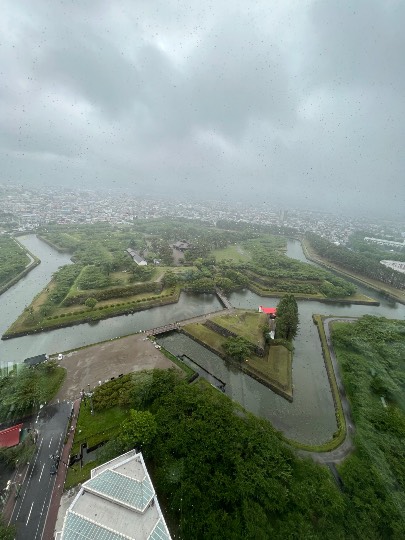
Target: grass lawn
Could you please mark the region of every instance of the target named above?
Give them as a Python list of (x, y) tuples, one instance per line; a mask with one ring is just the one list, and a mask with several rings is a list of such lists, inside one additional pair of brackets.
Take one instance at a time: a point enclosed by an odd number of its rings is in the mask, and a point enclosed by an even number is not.
[(76, 485), (84, 482), (90, 479), (92, 469), (101, 464), (97, 461), (92, 461), (81, 467), (80, 463), (76, 463), (70, 467), (68, 469), (66, 480), (64, 485), (64, 489), (67, 490)]
[(251, 256), (248, 250), (239, 244), (233, 244), (235, 245), (230, 245), (225, 248), (211, 251), (210, 255), (214, 256), (217, 262), (219, 262), (223, 260), (230, 259), (236, 262), (245, 262), (251, 260)]
[(253, 357), (249, 359), (248, 364), (284, 390), (288, 392), (292, 393), (292, 378), (291, 374), (292, 354), (288, 349), (281, 345), (270, 346), (268, 356), (263, 358)]
[[(243, 364), (243, 369), (247, 372), (257, 376), (268, 382), (271, 387), (280, 390), (285, 397), (292, 396), (292, 353), (282, 346), (272, 346), (267, 357), (262, 358), (252, 354)], [(193, 323), (184, 327), (184, 330), (201, 341), (205, 343), (215, 350), (222, 354), (224, 353), (222, 346), (228, 339), (223, 337), (212, 330), (199, 323)]]
[(223, 337), (214, 331), (208, 328), (200, 323), (194, 323), (184, 326), (184, 330), (201, 341), (206, 343), (220, 353), (225, 354), (222, 346), (227, 340), (227, 338)]
[(257, 344), (264, 345), (263, 327), (267, 321), (267, 317), (264, 313), (244, 311), (238, 311), (237, 313), (230, 315), (226, 315), (212, 318), (212, 321), (229, 330), (239, 335), (244, 337), (256, 345)]
[(82, 401), (72, 449), (72, 453), (79, 453), (81, 443), (87, 442), (88, 447), (92, 447), (99, 443), (110, 439), (116, 435), (120, 430), (122, 421), (126, 419), (128, 415), (128, 410), (117, 407), (96, 412), (91, 416), (90, 406), (88, 402), (86, 404)]

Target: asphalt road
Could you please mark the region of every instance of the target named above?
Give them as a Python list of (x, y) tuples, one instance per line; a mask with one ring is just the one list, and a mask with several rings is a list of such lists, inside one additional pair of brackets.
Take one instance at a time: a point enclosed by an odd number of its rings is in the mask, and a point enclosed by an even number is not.
[[(28, 467), (12, 514), (10, 522), (17, 527), (16, 540), (41, 540), (48, 511), (51, 496), (55, 483), (56, 475), (51, 473), (54, 461), (53, 456), (60, 455), (73, 403), (63, 402), (59, 404), (49, 405), (41, 410), (33, 427), (38, 430), (37, 450)], [(65, 466), (61, 462), (59, 466)]]

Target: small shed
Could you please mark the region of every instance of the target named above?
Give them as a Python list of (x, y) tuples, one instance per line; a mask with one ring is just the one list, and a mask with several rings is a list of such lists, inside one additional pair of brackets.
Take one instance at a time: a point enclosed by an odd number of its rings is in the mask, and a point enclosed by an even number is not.
[(268, 308), (267, 308), (263, 306), (259, 306), (259, 312), (269, 315), (269, 317), (273, 319), (276, 318), (277, 312), (277, 308), (272, 307)]

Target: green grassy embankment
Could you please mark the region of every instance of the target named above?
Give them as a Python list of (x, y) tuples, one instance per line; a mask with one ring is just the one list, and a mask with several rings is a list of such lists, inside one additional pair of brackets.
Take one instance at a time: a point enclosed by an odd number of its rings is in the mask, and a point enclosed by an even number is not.
[[(180, 287), (176, 286), (169, 289), (164, 289), (161, 294), (145, 293), (131, 297), (124, 297), (101, 302), (93, 309), (87, 308), (83, 305), (79, 306), (71, 306), (63, 308), (59, 308), (60, 313), (49, 317), (44, 318), (34, 325), (27, 324), (27, 312), (25, 311), (12, 325), (5, 333), (1, 339), (8, 339), (58, 328), (72, 326), (78, 324), (94, 322), (108, 318), (133, 313), (155, 307), (178, 302), (180, 294)], [(36, 298), (34, 302), (39, 301)]]
[(350, 271), (335, 264), (323, 258), (315, 252), (307, 241), (303, 238), (301, 242), (304, 253), (307, 259), (335, 272), (344, 276), (351, 278), (356, 281), (369, 287), (377, 292), (381, 292), (387, 295), (393, 299), (405, 304), (405, 291), (401, 291), (384, 283), (364, 276), (353, 271)]
[(323, 356), (330, 386), (334, 403), (337, 426), (337, 430), (330, 441), (320, 445), (307, 445), (289, 440), (289, 442), (293, 447), (315, 452), (325, 452), (333, 450), (339, 446), (344, 440), (346, 436), (346, 422), (342, 407), (339, 390), (338, 389), (336, 380), (329, 349), (323, 325), (323, 316), (315, 314), (313, 316), (313, 321), (317, 326), (322, 348)]
[[(0, 290), (0, 295), (1, 295), (29, 273), (32, 270), (41, 263), (41, 260), (33, 254), (15, 238), (12, 238), (24, 252), (27, 256), (27, 266), (20, 272), (12, 278), (6, 282), (1, 285)], [(28, 255), (34, 260), (30, 261)]]

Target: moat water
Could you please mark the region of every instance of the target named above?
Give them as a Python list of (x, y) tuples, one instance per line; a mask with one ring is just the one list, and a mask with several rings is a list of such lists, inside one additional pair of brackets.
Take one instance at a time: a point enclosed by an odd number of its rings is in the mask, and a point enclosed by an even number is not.
[[(227, 367), (221, 359), (183, 335), (175, 334), (162, 338), (162, 343), (175, 354), (187, 355), (216, 377), (226, 383), (226, 392), (230, 397), (255, 414), (269, 420), (288, 437), (302, 442), (315, 444), (324, 442), (331, 438), (337, 427), (334, 412), (333, 402), (323, 361), (317, 330), (312, 321), (312, 313), (340, 316), (359, 316), (367, 314), (403, 319), (405, 315), (405, 306), (391, 301), (365, 287), (358, 287), (361, 292), (378, 300), (381, 306), (342, 305), (337, 303), (325, 304), (315, 301), (299, 301), (299, 331), (294, 343), (295, 348), (293, 366), (294, 400), (291, 404), (248, 376)], [(26, 358), (44, 353), (49, 354), (72, 349), (129, 334), (175, 321), (220, 310), (221, 306), (215, 295), (193, 295), (182, 293), (178, 303), (128, 315), (116, 317), (92, 324), (84, 324), (0, 342), (0, 366), (21, 362)], [(20, 242), (41, 259), (41, 264), (0, 297), (0, 332), (3, 333), (50, 280), (57, 268), (70, 262), (69, 255), (59, 253), (33, 235), (18, 238)], [(230, 294), (230, 301), (235, 307), (257, 309), (259, 305), (276, 306), (279, 298), (262, 298), (249, 291)], [(299, 241), (288, 240), (287, 256), (307, 262)]]

